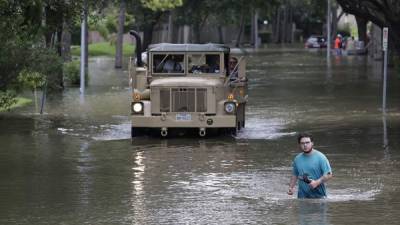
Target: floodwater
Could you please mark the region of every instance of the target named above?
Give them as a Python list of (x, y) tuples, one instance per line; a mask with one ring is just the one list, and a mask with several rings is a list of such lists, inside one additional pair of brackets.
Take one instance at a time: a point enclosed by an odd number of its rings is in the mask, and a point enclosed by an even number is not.
[[(95, 58), (90, 60), (90, 81), (84, 97), (80, 97), (78, 88), (70, 88), (61, 94), (48, 97), (44, 115), (36, 114), (34, 106), (23, 107), (11, 113), (0, 113), (0, 224), (249, 224), (374, 224), (400, 224), (400, 105), (400, 77), (389, 69), (387, 113), (383, 116), (381, 108), (382, 79), (380, 62), (369, 61), (364, 57), (350, 56), (332, 57), (332, 66), (327, 70), (325, 52), (279, 48), (250, 54), (248, 59), (249, 91), (246, 126), (236, 138), (226, 137), (161, 139), (157, 138), (138, 138), (130, 143), (129, 92), (126, 71), (114, 71), (112, 58)], [(333, 168), (334, 178), (328, 184), (328, 198), (324, 200), (300, 200), (286, 194), (293, 157), (297, 154), (296, 133), (309, 130), (315, 137), (315, 147), (327, 155)]]

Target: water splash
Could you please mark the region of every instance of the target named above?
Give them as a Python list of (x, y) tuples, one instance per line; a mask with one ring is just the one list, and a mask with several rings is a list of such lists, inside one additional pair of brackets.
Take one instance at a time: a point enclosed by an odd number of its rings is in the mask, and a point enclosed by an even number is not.
[(99, 133), (101, 134), (98, 134), (92, 137), (92, 139), (97, 140), (120, 140), (127, 139), (131, 138), (131, 125), (130, 121), (125, 123), (119, 124), (112, 124), (102, 125), (102, 129), (105, 129)]
[(330, 196), (326, 199), (331, 202), (340, 202), (357, 200), (358, 201), (370, 201), (374, 200), (376, 195), (380, 193), (381, 191), (379, 188), (375, 189), (363, 191), (359, 189), (353, 188), (347, 188), (343, 189), (337, 190), (333, 189), (329, 189)]
[(246, 128), (239, 132), (236, 139), (262, 139), (271, 140), (278, 139), (285, 136), (292, 136), (296, 134), (296, 132), (282, 132), (285, 127), (285, 123), (283, 120), (275, 118), (268, 119), (266, 118), (259, 118), (256, 117), (252, 118), (248, 118), (246, 121)]

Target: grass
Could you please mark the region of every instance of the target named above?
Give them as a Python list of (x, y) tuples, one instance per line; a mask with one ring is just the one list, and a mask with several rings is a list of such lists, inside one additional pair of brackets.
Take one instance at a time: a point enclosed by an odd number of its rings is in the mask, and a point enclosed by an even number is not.
[[(27, 98), (18, 97), (16, 98), (17, 100), (16, 104), (12, 105), (10, 108), (10, 110), (15, 108), (24, 106), (29, 104), (32, 103), (32, 100)], [(0, 112), (6, 111), (6, 109), (0, 107)]]
[[(98, 42), (100, 43), (95, 43), (89, 44), (89, 56), (115, 56), (115, 45), (110, 45), (110, 43), (108, 42)], [(123, 47), (123, 55), (125, 56), (129, 56), (134, 54), (134, 46), (131, 44), (124, 44)], [(80, 56), (80, 46), (72, 46), (71, 51), (72, 55), (76, 56)]]

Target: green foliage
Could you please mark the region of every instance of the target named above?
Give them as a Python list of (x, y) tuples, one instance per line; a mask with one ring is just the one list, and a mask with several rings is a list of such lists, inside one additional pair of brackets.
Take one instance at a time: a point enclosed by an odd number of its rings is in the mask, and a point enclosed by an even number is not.
[[(65, 81), (73, 85), (79, 85), (80, 83), (80, 61), (70, 61), (72, 62), (68, 62), (64, 63), (63, 68), (63, 76)], [(86, 79), (85, 80), (86, 82)]]
[(29, 49), (33, 43), (34, 37), (30, 35), (30, 31), (23, 23), (23, 18), (14, 14), (9, 12), (10, 15), (14, 20), (1, 14), (0, 15), (0, 59), (0, 90), (6, 90), (9, 86), (13, 86), (15, 82), (14, 82), (19, 72), (24, 66), (27, 62), (27, 58), (26, 55), (29, 54)]
[(135, 20), (134, 16), (130, 14), (126, 13), (125, 18), (125, 20), (124, 31), (128, 31), (134, 27), (136, 21)]
[(105, 26), (107, 29), (109, 33), (116, 33), (117, 31), (117, 19), (116, 15), (110, 15), (105, 18)]
[[(46, 26), (42, 26), (43, 7), (46, 7), (55, 11), (57, 2), (46, 2), (39, 0), (30, 0), (28, 1), (2, 1), (0, 5), (0, 44), (0, 90), (14, 89), (18, 89), (20, 85), (17, 79), (18, 75), (24, 70), (31, 71), (35, 71), (46, 76), (53, 83), (49, 82), (55, 89), (61, 87), (59, 82), (61, 77), (61, 62), (60, 58), (54, 50), (48, 49), (44, 40), (45, 33), (49, 30), (51, 25), (54, 21), (46, 18)], [(50, 17), (52, 14), (45, 14)]]
[(347, 23), (345, 24), (344, 24), (340, 27), (338, 27), (338, 33), (339, 33), (343, 36), (352, 36), (352, 29), (351, 24)]
[[(92, 12), (89, 16), (88, 22), (89, 26), (89, 30), (98, 31), (102, 37), (106, 40), (110, 39), (111, 34), (117, 33), (118, 19), (119, 13), (117, 8), (110, 7), (105, 10), (107, 12), (105, 13)], [(125, 16), (125, 23), (124, 30), (127, 31), (132, 28), (135, 24), (134, 25), (135, 20), (133, 15), (126, 13)], [(75, 41), (75, 44), (79, 44), (80, 38), (80, 28), (81, 24), (79, 23), (75, 25), (76, 27), (74, 31), (76, 33), (75, 36), (79, 36), (77, 41)]]
[(97, 26), (94, 29), (98, 31), (102, 37), (106, 40), (108, 40), (109, 35), (109, 31), (108, 30), (105, 26), (99, 26), (101, 25)]
[(172, 9), (183, 5), (183, 0), (140, 0), (141, 4), (145, 7), (150, 9), (154, 11), (164, 11)]
[[(115, 56), (115, 45), (113, 45), (108, 42), (102, 42), (98, 43), (94, 43), (89, 45), (89, 56)], [(123, 55), (126, 56), (132, 55), (134, 51), (134, 47), (133, 45), (128, 43), (124, 43), (123, 48)], [(72, 54), (76, 56), (80, 56), (80, 47), (78, 46), (79, 47), (74, 47), (72, 50)]]
[[(105, 22), (105, 18), (100, 14), (96, 12), (92, 12), (88, 17), (88, 22), (89, 30), (93, 31), (98, 31), (102, 37), (106, 40), (107, 40), (109, 35), (109, 31), (106, 26)], [(81, 23), (77, 24), (78, 28), (77, 30), (79, 34), (79, 39), (80, 37), (80, 29)]]
[(0, 90), (13, 89), (19, 89), (21, 84), (17, 78), (20, 74), (22, 76), (26, 75), (27, 71), (34, 71), (44, 76), (48, 81), (49, 89), (54, 90), (62, 88), (62, 70), (61, 58), (53, 51), (40, 46), (34, 47), (29, 46), (30, 42), (10, 40), (6, 41), (7, 45), (0, 47), (1, 50), (0, 55)]
[(58, 56), (55, 50), (43, 48), (39, 48), (32, 48), (30, 54), (28, 58), (28, 62), (25, 68), (31, 71), (35, 71), (41, 74), (45, 75), (47, 82), (47, 86), (50, 91), (63, 89), (62, 65), (63, 66), (61, 57)]
[(8, 91), (4, 91), (6, 92), (0, 92), (0, 111), (6, 110), (9, 111), (12, 106), (17, 103), (17, 101), (15, 93)]
[(42, 87), (45, 83), (46, 79), (45, 75), (35, 71), (31, 71), (25, 69), (21, 71), (18, 76), (18, 81), (25, 87), (27, 87), (33, 90), (35, 90), (39, 87)]

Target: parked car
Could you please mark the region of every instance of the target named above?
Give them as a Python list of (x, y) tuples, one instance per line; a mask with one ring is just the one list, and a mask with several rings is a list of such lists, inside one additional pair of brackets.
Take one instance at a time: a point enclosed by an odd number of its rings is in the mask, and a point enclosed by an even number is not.
[(325, 37), (321, 36), (319, 36), (313, 35), (308, 38), (305, 43), (305, 48), (326, 48), (327, 46), (327, 42)]

